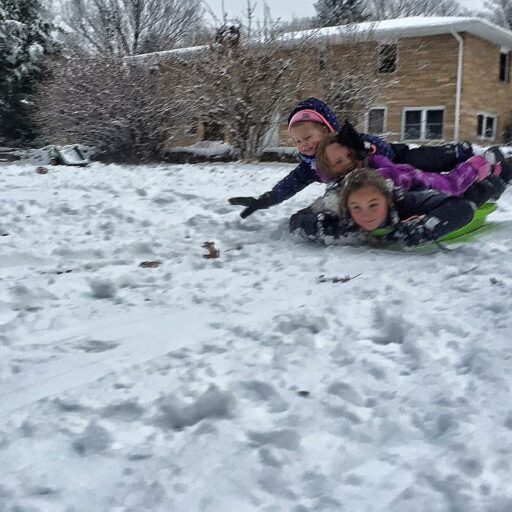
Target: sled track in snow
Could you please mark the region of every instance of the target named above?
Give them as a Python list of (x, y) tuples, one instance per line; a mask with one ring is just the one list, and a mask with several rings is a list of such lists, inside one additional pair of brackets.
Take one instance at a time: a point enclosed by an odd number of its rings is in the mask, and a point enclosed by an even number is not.
[(56, 361), (51, 361), (38, 371), (27, 373), (19, 373), (0, 383), (0, 415), (6, 416), (10, 413), (32, 403), (99, 380), (105, 376), (148, 361), (184, 347), (194, 345), (206, 340), (204, 334), (210, 318), (208, 312), (194, 308), (194, 310), (151, 314), (135, 320), (111, 321), (104, 326), (85, 330), (72, 336), (49, 338), (44, 342), (54, 344), (71, 344), (75, 346), (75, 350)]

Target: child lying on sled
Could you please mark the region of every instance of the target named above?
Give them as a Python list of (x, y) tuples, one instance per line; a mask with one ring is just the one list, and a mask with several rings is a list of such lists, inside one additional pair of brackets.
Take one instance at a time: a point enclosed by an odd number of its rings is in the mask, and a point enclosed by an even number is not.
[(379, 228), (388, 228), (389, 232), (384, 236), (387, 242), (397, 242), (406, 246), (413, 246), (428, 242), (433, 242), (469, 223), (473, 218), (474, 204), (468, 200), (461, 197), (450, 196), (434, 190), (408, 191), (394, 185), (391, 180), (386, 180), (375, 169), (363, 168), (352, 171), (346, 178), (342, 189), (338, 196), (339, 217), (331, 217), (330, 234), (338, 238), (355, 234), (361, 234), (368, 238), (372, 238), (372, 232)]
[[(466, 160), (457, 162), (452, 168), (444, 168), (444, 174), (425, 172), (426, 164), (419, 167), (408, 162), (398, 163), (377, 152), (366, 150), (364, 138), (357, 132), (349, 122), (345, 121), (338, 134), (330, 134), (323, 139), (317, 148), (316, 161), (323, 174), (331, 181), (365, 164), (369, 167), (379, 169), (379, 173), (385, 177), (393, 179), (394, 184), (409, 189), (421, 188), (419, 189), (432, 188), (451, 195), (462, 195), (479, 205), (491, 199), (498, 199), (505, 189), (506, 184), (512, 179), (512, 170), (498, 148), (491, 148), (482, 155), (470, 155)], [(427, 147), (423, 147), (422, 156), (428, 158)], [(432, 153), (432, 157), (436, 160), (436, 153)]]
[(317, 163), (330, 181), (327, 192), (310, 206), (294, 214), (290, 220), (290, 231), (298, 233), (308, 238), (324, 241), (326, 236), (338, 236), (335, 232), (340, 213), (338, 197), (346, 176), (355, 169), (361, 168), (364, 164), (377, 167), (376, 172), (384, 178), (390, 179), (394, 185), (408, 191), (433, 189), (451, 196), (463, 196), (478, 207), (489, 199), (499, 197), (505, 186), (501, 183), (502, 163), (493, 158), (494, 163), (490, 163), (484, 155), (473, 156), (466, 161), (457, 165), (451, 172), (442, 174), (423, 172), (409, 165), (393, 163), (383, 155), (374, 154), (366, 155), (364, 162), (359, 155), (363, 142), (351, 126), (345, 123), (341, 131), (327, 136), (322, 140), (317, 149)]
[(449, 195), (461, 195), (472, 185), (492, 176), (499, 177), (502, 172), (502, 166), (500, 162), (490, 163), (484, 155), (476, 155), (457, 165), (450, 172), (440, 173), (425, 172), (407, 164), (397, 164), (380, 154), (368, 154), (365, 160), (359, 160), (356, 151), (345, 142), (343, 130), (341, 132), (324, 137), (317, 149), (317, 164), (322, 170), (323, 174), (327, 176), (331, 182), (342, 177), (353, 170), (365, 166), (376, 169), (381, 176), (391, 179), (395, 185), (409, 190), (420, 189), (434, 189)]

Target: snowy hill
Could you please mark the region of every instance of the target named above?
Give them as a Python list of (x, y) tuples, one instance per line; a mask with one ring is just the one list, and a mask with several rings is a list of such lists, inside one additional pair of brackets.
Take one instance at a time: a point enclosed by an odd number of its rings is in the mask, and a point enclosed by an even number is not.
[[(228, 164), (142, 167), (94, 164), (86, 168), (50, 167), (47, 175), (38, 175), (30, 163), (0, 166), (0, 482), (0, 510), (23, 512), (175, 512), (466, 511), (505, 512), (511, 511), (512, 410), (510, 396), (512, 309), (512, 191), (507, 191), (490, 219), (496, 228), (458, 250), (429, 255), (386, 253), (365, 247), (315, 247), (290, 238), (286, 219), (323, 192), (322, 186), (312, 186), (288, 202), (241, 220), (227, 197), (264, 193), (293, 166)], [(221, 258), (205, 259), (204, 241), (214, 241)], [(159, 262), (145, 269), (140, 263)]]

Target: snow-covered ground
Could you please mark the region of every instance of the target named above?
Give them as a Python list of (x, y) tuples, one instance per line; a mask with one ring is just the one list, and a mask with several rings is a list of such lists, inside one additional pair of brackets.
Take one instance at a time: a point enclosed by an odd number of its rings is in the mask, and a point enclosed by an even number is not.
[[(289, 237), (286, 218), (323, 192), (321, 185), (310, 187), (288, 202), (241, 220), (227, 197), (263, 193), (293, 167), (289, 165), (124, 166), (93, 164), (86, 168), (50, 167), (47, 175), (36, 174), (34, 165), (26, 163), (0, 166), (0, 362), (0, 512), (279, 512), (391, 512), (511, 512), (512, 416), (511, 383), (512, 345), (512, 192), (507, 190), (491, 218), (496, 228), (458, 250), (427, 255), (390, 253), (364, 247), (316, 247)], [(214, 241), (221, 258), (205, 259), (204, 241)], [(139, 267), (142, 261), (159, 261), (157, 268)]]

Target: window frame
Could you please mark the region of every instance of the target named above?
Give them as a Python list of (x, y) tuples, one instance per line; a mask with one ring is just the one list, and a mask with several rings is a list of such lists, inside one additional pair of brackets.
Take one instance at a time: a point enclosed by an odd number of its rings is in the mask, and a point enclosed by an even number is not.
[[(386, 133), (387, 133), (387, 124), (388, 110), (387, 106), (376, 105), (369, 108), (366, 114), (366, 129), (367, 133), (374, 133), (377, 135), (382, 135)], [(382, 132), (377, 133), (377, 132), (370, 131), (370, 112), (374, 110), (382, 110), (383, 112), (383, 128)]]
[[(446, 112), (446, 106), (426, 106), (424, 107), (403, 107), (402, 116), (401, 136), (401, 140), (414, 142), (417, 141), (440, 141), (445, 140)], [(426, 138), (427, 118), (427, 111), (443, 111), (442, 135), (440, 139)], [(406, 127), (406, 113), (410, 111), (421, 111), (420, 132), (420, 138), (416, 139), (405, 139)]]
[[(476, 136), (479, 140), (492, 141), (496, 140), (498, 120), (498, 115), (487, 111), (477, 111), (477, 123)], [(486, 119), (491, 118), (494, 120), (493, 127), (493, 133), (491, 137), (484, 136), (485, 131), (485, 127), (482, 134), (478, 133), (478, 117), (483, 115), (483, 121), (482, 125), (484, 128)]]

